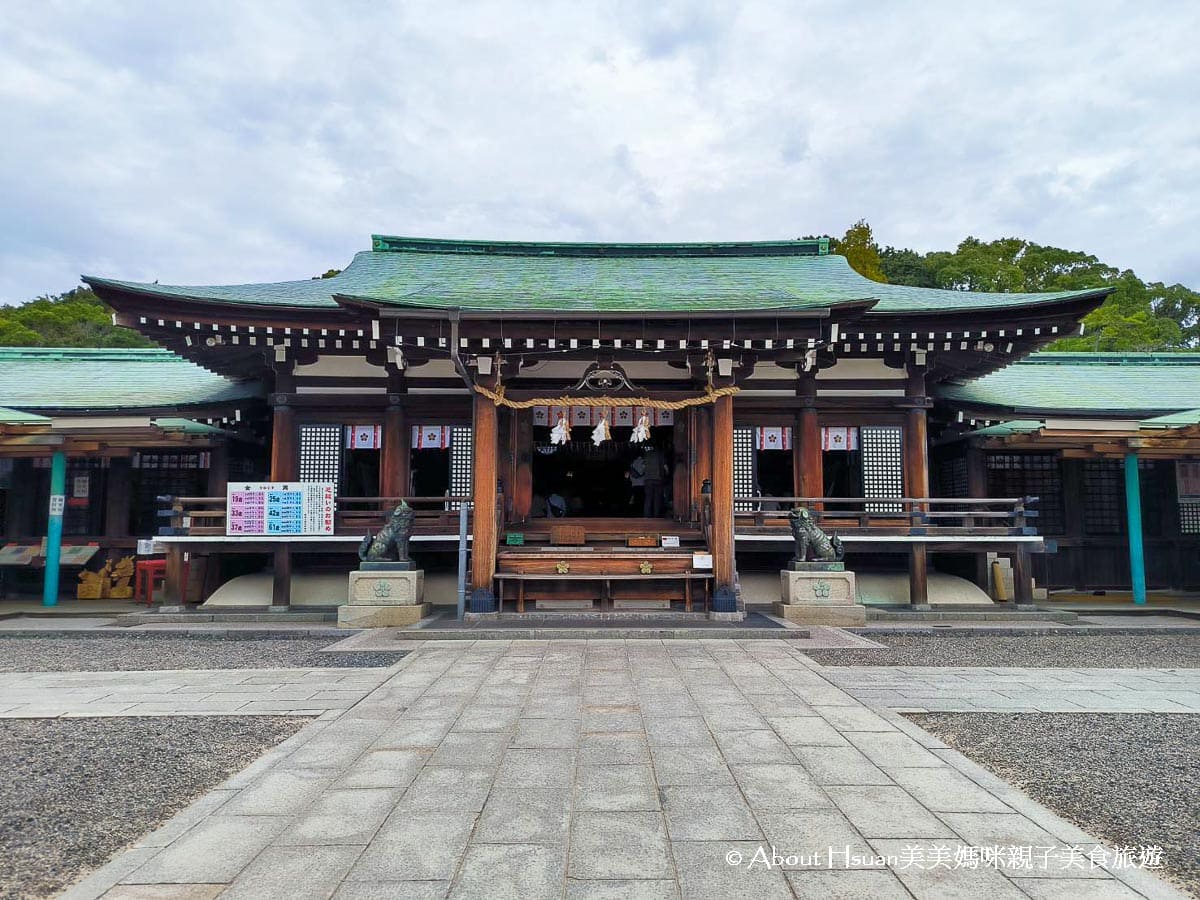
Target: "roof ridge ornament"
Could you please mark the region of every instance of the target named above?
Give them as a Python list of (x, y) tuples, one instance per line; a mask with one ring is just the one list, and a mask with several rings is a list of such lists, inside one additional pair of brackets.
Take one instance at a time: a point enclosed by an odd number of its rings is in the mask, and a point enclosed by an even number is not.
[(598, 362), (593, 362), (588, 366), (579, 382), (569, 390), (574, 391), (586, 390), (597, 391), (632, 391), (643, 389), (630, 382), (626, 373), (621, 365), (614, 362), (602, 365)]

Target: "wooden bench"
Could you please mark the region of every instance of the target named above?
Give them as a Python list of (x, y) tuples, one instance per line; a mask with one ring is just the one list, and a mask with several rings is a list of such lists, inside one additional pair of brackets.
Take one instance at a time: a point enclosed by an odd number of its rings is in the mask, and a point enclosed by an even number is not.
[(517, 613), (525, 613), (525, 583), (531, 581), (596, 581), (602, 584), (600, 599), (601, 609), (612, 609), (612, 582), (680, 580), (684, 583), (685, 611), (690, 612), (692, 608), (692, 581), (703, 581), (703, 607), (707, 612), (709, 601), (709, 590), (713, 573), (688, 572), (640, 574), (619, 574), (594, 572), (575, 574), (560, 574), (497, 572), (494, 576), (497, 582), (497, 604), (499, 611), (503, 610), (503, 585), (505, 581), (515, 581), (517, 585)]

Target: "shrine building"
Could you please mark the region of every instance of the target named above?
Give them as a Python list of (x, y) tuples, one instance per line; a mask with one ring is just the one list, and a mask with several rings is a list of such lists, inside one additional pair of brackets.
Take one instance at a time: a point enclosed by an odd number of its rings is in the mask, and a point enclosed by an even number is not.
[[(377, 530), (401, 497), (417, 511), (413, 553), (427, 568), (454, 571), (461, 509), (467, 509), (470, 559), (464, 590), (467, 611), (478, 615), (541, 608), (704, 610), (735, 615), (745, 606), (739, 573), (778, 571), (793, 549), (786, 512), (801, 505), (844, 543), (847, 569), (907, 572), (897, 603), (928, 605), (930, 569), (972, 581), (987, 592), (1028, 606), (1036, 590), (1146, 589), (1200, 586), (1200, 354), (1051, 354), (1037, 351), (1079, 329), (1110, 289), (1013, 294), (948, 291), (876, 283), (859, 276), (823, 239), (743, 243), (589, 244), (435, 240), (379, 235), (334, 277), (269, 284), (174, 286), (84, 277), (124, 324), (166, 349), (78, 356), (121, 372), (139, 358), (194, 377), (174, 399), (154, 377), (139, 379), (145, 400), (117, 377), (94, 370), (92, 416), (144, 404), (143, 430), (183, 419), (210, 430), (170, 438), (204, 446), (206, 476), (155, 491), (170, 498), (148, 519), (143, 494), (129, 493), (131, 508), (91, 512), (73, 536), (104, 542), (163, 525), (173, 600), (203, 601), (232, 577), (265, 565), (271, 573), (270, 603), (289, 605), (293, 572), (347, 572), (363, 533)], [(41, 472), (51, 446), (62, 447), (68, 471), (105, 471), (111, 495), (143, 468), (141, 438), (110, 442), (77, 426), (53, 441), (72, 415), (30, 391), (1, 425), (0, 450), (24, 472)], [(333, 483), (337, 491), (337, 523), (331, 536), (238, 539), (227, 534), (225, 486), (231, 480)], [(20, 475), (9, 482), (5, 540), (36, 536), (43, 519), (20, 511), (46, 500)], [(44, 438), (16, 444), (10, 438), (40, 429)], [(2, 351), (36, 361), (52, 351)], [(1012, 577), (1006, 594), (996, 562)]]

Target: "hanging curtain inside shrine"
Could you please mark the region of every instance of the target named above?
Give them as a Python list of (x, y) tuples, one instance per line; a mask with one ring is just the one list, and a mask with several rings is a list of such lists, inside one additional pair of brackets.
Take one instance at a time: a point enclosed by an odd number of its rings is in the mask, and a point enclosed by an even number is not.
[(758, 450), (779, 450), (790, 451), (792, 447), (792, 429), (788, 427), (766, 427), (760, 426), (755, 428), (755, 445)]
[(851, 451), (859, 449), (859, 428), (851, 426), (823, 426), (821, 430), (821, 446), (823, 451)]
[(420, 449), (446, 449), (451, 447), (453, 427), (446, 425), (413, 425), (411, 431), (411, 448), (415, 450)]

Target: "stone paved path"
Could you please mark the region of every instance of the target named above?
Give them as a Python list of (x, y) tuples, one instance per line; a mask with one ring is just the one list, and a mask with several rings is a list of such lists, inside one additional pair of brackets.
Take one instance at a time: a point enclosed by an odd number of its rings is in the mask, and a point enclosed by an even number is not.
[(308, 669), (170, 670), (151, 671), (0, 673), (0, 718), (32, 718), (161, 715), (303, 715), (350, 708), (387, 678), (387, 669), (341, 668)]
[[(890, 711), (872, 709), (828, 681), (824, 672), (785, 641), (693, 641), (429, 642), (398, 664), (377, 688), (344, 712), (329, 712), (70, 891), (68, 897), (142, 897), (531, 898), (952, 897), (1009, 898), (1180, 896), (1146, 871), (1094, 868), (1087, 861), (1095, 841)], [(1034, 847), (1031, 865), (1010, 854), (998, 866), (954, 867), (983, 847)], [(846, 869), (846, 856), (865, 861)]]
[(819, 670), (829, 681), (865, 703), (907, 712), (1025, 712), (1200, 713), (1200, 669), (1101, 669), (901, 667), (826, 667)]

